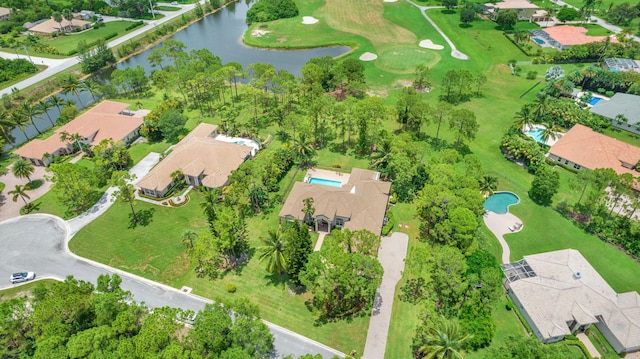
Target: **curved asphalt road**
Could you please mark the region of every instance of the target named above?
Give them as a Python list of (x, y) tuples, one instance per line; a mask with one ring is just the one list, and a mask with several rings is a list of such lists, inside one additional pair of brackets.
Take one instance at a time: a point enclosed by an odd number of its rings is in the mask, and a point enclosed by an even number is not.
[[(197, 311), (203, 309), (205, 304), (213, 302), (208, 299), (185, 293), (173, 288), (76, 256), (68, 250), (67, 243), (70, 231), (66, 222), (55, 216), (38, 214), (14, 218), (0, 223), (0, 284), (0, 289), (10, 287), (9, 280), (11, 273), (19, 271), (34, 271), (38, 278), (49, 277), (63, 280), (67, 275), (73, 275), (76, 279), (96, 283), (98, 275), (118, 273), (122, 278), (122, 288), (131, 292), (137, 302), (144, 302), (149, 308), (168, 306)], [(340, 352), (273, 324), (266, 322), (274, 336), (277, 357), (292, 354), (296, 357), (309, 353), (319, 353), (325, 358), (330, 358), (336, 355), (342, 357), (346, 356)]]

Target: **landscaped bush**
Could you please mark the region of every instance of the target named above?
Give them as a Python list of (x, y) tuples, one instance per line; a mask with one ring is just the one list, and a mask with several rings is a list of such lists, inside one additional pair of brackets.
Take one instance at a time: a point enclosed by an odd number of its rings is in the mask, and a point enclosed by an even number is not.
[(284, 18), (289, 18), (297, 16), (299, 12), (294, 0), (260, 0), (249, 9), (246, 16), (246, 21), (248, 25), (254, 22), (266, 22)]
[(382, 230), (382, 234), (383, 236), (387, 236), (391, 231), (393, 228), (395, 224), (395, 220), (392, 212), (390, 211), (388, 211), (386, 215), (386, 216), (388, 220), (387, 224), (383, 226)]
[(229, 282), (230, 283), (226, 283), (226, 288), (227, 292), (231, 293), (235, 293), (237, 289), (235, 285), (233, 283)]
[(118, 34), (117, 32), (116, 32), (112, 32), (114, 33), (111, 33), (105, 36), (104, 39), (105, 41), (113, 38), (119, 35)]
[(136, 28), (143, 25), (145, 23), (142, 21), (137, 21), (126, 27), (125, 30), (128, 31)]

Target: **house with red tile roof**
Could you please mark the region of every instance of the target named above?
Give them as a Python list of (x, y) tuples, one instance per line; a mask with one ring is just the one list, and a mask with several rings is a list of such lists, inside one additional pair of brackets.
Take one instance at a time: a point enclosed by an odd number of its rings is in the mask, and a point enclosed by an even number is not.
[(62, 132), (71, 135), (77, 134), (81, 137), (79, 141), (86, 145), (93, 146), (105, 139), (111, 139), (116, 142), (121, 141), (127, 143), (137, 137), (139, 129), (143, 123), (143, 116), (150, 111), (140, 110), (133, 112), (129, 111), (129, 104), (112, 101), (104, 101), (56, 130), (54, 134), (45, 139), (34, 139), (13, 152), (39, 166), (46, 166), (53, 161), (53, 157), (68, 154), (74, 152), (73, 140), (62, 140)]
[(611, 168), (618, 174), (628, 173), (638, 178), (640, 173), (633, 169), (640, 159), (640, 148), (631, 145), (596, 132), (590, 128), (579, 124), (577, 124), (559, 139), (550, 149), (548, 153), (548, 158), (556, 163), (579, 170), (586, 168), (592, 170), (600, 168)]
[[(548, 43), (557, 48), (562, 50), (574, 45), (582, 45), (595, 42), (604, 42), (609, 36), (592, 36), (586, 35), (588, 30), (584, 27), (567, 25), (560, 25), (562, 26), (557, 26), (536, 30), (536, 35), (542, 35)], [(610, 38), (610, 42), (617, 42), (614, 36)]]

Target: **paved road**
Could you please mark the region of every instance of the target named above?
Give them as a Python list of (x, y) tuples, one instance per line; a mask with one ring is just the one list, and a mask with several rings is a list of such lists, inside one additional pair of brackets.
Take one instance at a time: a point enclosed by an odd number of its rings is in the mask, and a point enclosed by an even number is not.
[[(0, 96), (11, 93), (12, 88), (22, 89), (44, 80), (79, 63), (78, 56), (73, 58), (51, 61), (49, 67), (45, 70), (31, 77), (9, 87), (0, 90)], [(147, 22), (144, 26), (137, 29), (108, 43), (107, 47), (112, 48), (125, 42), (147, 31), (151, 30), (157, 26), (177, 17), (194, 8), (195, 4), (179, 5), (182, 8), (178, 11), (172, 12), (161, 12), (166, 16), (160, 19)], [(0, 52), (0, 57), (16, 56), (15, 54)], [(42, 64), (45, 58), (33, 58), (37, 64)]]
[[(0, 223), (0, 245), (3, 249), (0, 253), (0, 290), (10, 286), (8, 279), (11, 273), (22, 270), (35, 271), (39, 278), (47, 277), (61, 279), (71, 274), (77, 279), (95, 283), (98, 275), (118, 273), (123, 279), (121, 287), (133, 293), (135, 300), (144, 303), (150, 308), (169, 306), (197, 311), (203, 309), (206, 303), (211, 303), (210, 300), (182, 292), (178, 290), (74, 255), (68, 250), (67, 243), (70, 237), (70, 229), (66, 222), (55, 216), (39, 214), (15, 218)], [(308, 353), (320, 353), (325, 359), (337, 355), (344, 358), (344, 354), (300, 335), (270, 323), (267, 323), (275, 339), (275, 344), (279, 356), (291, 354), (298, 356)]]

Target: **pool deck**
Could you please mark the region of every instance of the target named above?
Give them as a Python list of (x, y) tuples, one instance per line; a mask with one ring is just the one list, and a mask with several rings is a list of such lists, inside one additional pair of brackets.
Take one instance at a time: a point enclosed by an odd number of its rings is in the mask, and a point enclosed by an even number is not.
[(488, 228), (497, 238), (503, 250), (502, 257), (502, 263), (510, 263), (510, 249), (504, 238), (504, 234), (516, 233), (520, 231), (524, 228), (524, 224), (517, 228), (516, 224), (522, 224), (522, 221), (517, 217), (511, 213), (499, 214), (487, 210), (484, 215), (484, 222)]
[(327, 170), (310, 168), (307, 172), (303, 181), (307, 183), (310, 178), (319, 178), (339, 182), (344, 186), (349, 181), (350, 175), (349, 173), (345, 173), (341, 172)]

